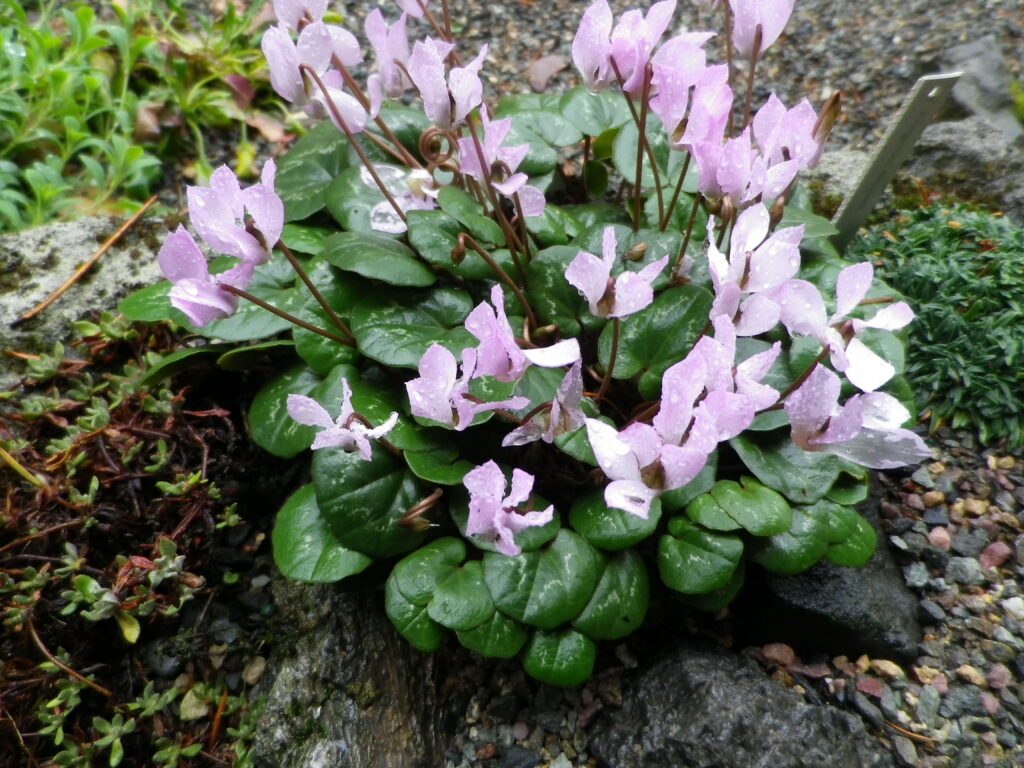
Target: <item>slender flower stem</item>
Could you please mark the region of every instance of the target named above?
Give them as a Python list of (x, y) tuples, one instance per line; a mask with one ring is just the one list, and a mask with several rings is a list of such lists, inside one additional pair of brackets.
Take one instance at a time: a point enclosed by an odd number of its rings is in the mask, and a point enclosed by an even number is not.
[(619, 333), (620, 319), (616, 317), (612, 317), (613, 329), (609, 359), (609, 363), (599, 389), (595, 397), (599, 401), (603, 400), (605, 394), (609, 388), (617, 356), (617, 351), (619, 340)]
[(67, 674), (75, 678), (99, 693), (109, 699), (114, 699), (115, 696), (113, 692), (96, 683), (92, 680), (79, 673), (56, 658), (47, 648), (43, 643), (34, 627), (30, 616), (26, 621), (26, 627), (36, 646), (50, 662), (59, 668)]
[[(722, 5), (725, 18), (724, 22), (725, 34), (726, 58), (728, 74), (728, 85), (732, 91), (735, 79), (735, 66), (733, 54), (733, 46), (732, 41), (734, 21), (730, 3), (726, 0)], [(728, 138), (733, 137), (733, 110), (730, 108), (728, 116), (727, 126), (725, 136)]]
[(448, 0), (441, 0), (442, 12), (442, 17), (446, 34), (448, 40), (452, 40), (451, 19)]
[(693, 203), (691, 207), (691, 211), (683, 241), (678, 252), (670, 274), (670, 281), (674, 283), (678, 282), (682, 279), (679, 274), (694, 227), (696, 215), (702, 199), (702, 194), (699, 190), (695, 195)]
[(330, 306), (310, 279), (301, 265), (283, 242), (279, 241), (277, 245), (307, 288), (335, 326), (340, 331), (354, 342), (355, 338), (351, 331)]
[(371, 162), (360, 145), (335, 104), (330, 97), (328, 89), (314, 69), (305, 64), (301, 64), (300, 69), (312, 79), (320, 89), (337, 125), (341, 126), (351, 147), (355, 150), (361, 161), (389, 203), (403, 222), (407, 224), (407, 217), (393, 196), (383, 183)]
[(673, 195), (663, 217), (659, 223), (659, 231), (664, 231), (668, 224), (680, 195), (685, 178), (688, 171), (692, 155), (688, 151), (674, 190)]
[(536, 317), (524, 294), (512, 279), (476, 241), (470, 234), (462, 232), (458, 236), (459, 246), (469, 245), (491, 268), (502, 283), (508, 286), (524, 311), (530, 329), (538, 327)]
[[(628, 93), (624, 89), (622, 93), (638, 131), (638, 168), (643, 165), (640, 156), (640, 146), (647, 155), (652, 173), (659, 206), (659, 220), (664, 214), (664, 208), (661, 187), (660, 175), (655, 157), (646, 136), (646, 129), (647, 99), (651, 82), (651, 67), (648, 62), (645, 69), (645, 77), (642, 92), (641, 112), (638, 113)], [(634, 232), (639, 228), (639, 218), (638, 205), (641, 182), (641, 170), (638, 169), (636, 176), (636, 195), (634, 207)], [(620, 86), (624, 85), (624, 81), (613, 58), (610, 61)]]
[(749, 122), (753, 92), (753, 88), (763, 33), (761, 24), (756, 27), (750, 61), (750, 69), (744, 103), (743, 120), (743, 128), (745, 129)]
[[(527, 265), (531, 261), (532, 255), (529, 251), (529, 237), (525, 215), (518, 192), (513, 194), (513, 201), (516, 208), (518, 221), (520, 227), (522, 238), (522, 242), (527, 249), (525, 254)], [(527, 287), (525, 275), (524, 276), (524, 287)]]
[(240, 297), (284, 319), (293, 324), (312, 332), (347, 346), (355, 347), (354, 339), (350, 340), (319, 328), (275, 307), (267, 302), (242, 289), (223, 283), (217, 283), (218, 287), (230, 293)]
[[(403, 162), (411, 168), (421, 168), (420, 164), (412, 154), (405, 148), (383, 120), (379, 114), (372, 119), (392, 146), (388, 146), (371, 133), (367, 132), (367, 136), (379, 146), (390, 154)], [(338, 56), (333, 54), (332, 62), (341, 74), (344, 81), (368, 114), (370, 110), (370, 103), (363, 91)]]
[[(526, 273), (515, 251), (520, 250), (528, 259), (529, 255), (524, 245), (522, 244), (501, 210), (497, 194), (488, 176), (484, 185), (498, 223), (504, 233), (520, 280), (526, 285)], [(468, 128), (479, 160), (480, 168), (486, 171), (488, 165), (484, 151), (474, 124), (471, 120), (467, 120), (466, 124)]]

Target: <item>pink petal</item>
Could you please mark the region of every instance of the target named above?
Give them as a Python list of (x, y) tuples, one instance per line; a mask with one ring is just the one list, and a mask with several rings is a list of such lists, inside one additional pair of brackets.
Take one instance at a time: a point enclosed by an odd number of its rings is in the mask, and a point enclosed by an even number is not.
[(573, 338), (561, 341), (547, 347), (523, 350), (523, 354), (532, 364), (549, 368), (559, 367), (571, 365), (580, 360), (580, 351), (578, 339)]
[(836, 310), (830, 323), (835, 323), (840, 318), (846, 317), (853, 308), (863, 299), (870, 287), (873, 277), (873, 267), (870, 262), (862, 262), (843, 269), (837, 277), (836, 290)]
[(286, 403), (287, 412), (293, 420), (305, 425), (329, 428), (334, 426), (334, 421), (322, 405), (310, 397), (298, 394), (289, 394)]
[(848, 380), (864, 392), (871, 392), (885, 384), (895, 373), (894, 367), (870, 349), (858, 339), (854, 337), (846, 347), (846, 355), (849, 363), (844, 373)]

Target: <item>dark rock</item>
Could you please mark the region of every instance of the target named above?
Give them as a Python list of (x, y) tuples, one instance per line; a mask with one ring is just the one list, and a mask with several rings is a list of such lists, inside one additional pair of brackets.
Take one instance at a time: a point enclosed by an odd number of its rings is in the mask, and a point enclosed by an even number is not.
[(949, 524), (948, 509), (944, 506), (938, 506), (925, 510), (922, 518), (925, 523), (930, 526), (945, 526)]
[(513, 693), (510, 693), (499, 696), (489, 703), (486, 710), (489, 716), (499, 721), (509, 723), (514, 721), (521, 707), (519, 699)]
[(951, 547), (954, 552), (965, 557), (977, 557), (988, 544), (988, 535), (983, 531), (975, 529), (971, 531), (962, 531), (955, 534), (952, 538), (951, 543)]
[(902, 535), (902, 539), (906, 546), (906, 551), (918, 556), (923, 551), (925, 547), (929, 546), (928, 538), (923, 534), (912, 531), (908, 531)]
[(543, 762), (543, 758), (537, 753), (531, 750), (518, 745), (513, 745), (506, 752), (499, 764), (499, 768), (534, 768)]
[(955, 718), (967, 715), (986, 715), (985, 711), (980, 702), (980, 691), (976, 687), (961, 685), (951, 687), (949, 691), (944, 697), (939, 709), (939, 715), (948, 718)]
[(306, 585), (278, 581), (273, 583), (274, 599), (281, 608), (282, 637), (267, 666), (267, 672), (255, 693), (265, 699), (254, 746), (256, 768), (305, 768), (316, 765), (330, 765), (334, 768), (430, 768), (444, 764), (445, 736), (443, 723), (460, 686), (459, 665), (445, 651), (429, 656), (413, 649), (390, 625), (376, 593), (356, 595), (340, 592), (328, 585)]
[(934, 623), (943, 621), (947, 615), (945, 611), (936, 603), (930, 600), (921, 600), (919, 606), (921, 619), (926, 623)]
[(948, 564), (951, 556), (949, 552), (938, 547), (932, 546), (928, 546), (922, 550), (920, 557), (922, 562), (929, 568), (944, 570)]
[(892, 757), (866, 734), (863, 723), (857, 717), (834, 708), (809, 706), (799, 696), (766, 678), (754, 663), (716, 648), (686, 647), (650, 667), (626, 685), (623, 708), (613, 714), (603, 711), (589, 730), (589, 750), (605, 768), (661, 768), (665, 766), (690, 766), (697, 768), (815, 768), (825, 765), (835, 768), (870, 768), (894, 765)]
[(838, 567), (826, 562), (820, 562), (802, 574), (787, 576), (756, 571), (748, 572), (748, 586), (735, 613), (744, 619), (738, 630), (744, 644), (761, 645), (770, 642), (785, 642), (803, 654), (820, 651), (831, 655), (844, 654), (854, 659), (864, 653), (874, 657), (912, 661), (922, 634), (917, 617), (917, 600), (904, 583), (902, 575), (892, 558), (873, 507), (866, 507), (863, 512), (878, 534), (879, 545), (869, 562), (861, 568)]

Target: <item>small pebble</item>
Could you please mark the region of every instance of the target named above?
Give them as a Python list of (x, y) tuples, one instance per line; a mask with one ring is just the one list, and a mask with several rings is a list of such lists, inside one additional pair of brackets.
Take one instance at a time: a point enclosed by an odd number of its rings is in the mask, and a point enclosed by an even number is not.
[(1011, 549), (1004, 541), (995, 541), (987, 546), (980, 554), (978, 559), (982, 569), (986, 570), (990, 568), (998, 567), (1004, 563), (1012, 553)]
[(906, 675), (900, 666), (891, 661), (883, 659), (875, 659), (870, 662), (870, 668), (877, 674), (889, 679), (904, 679)]
[(984, 514), (988, 511), (989, 504), (986, 500), (975, 498), (969, 498), (964, 501), (963, 509), (966, 514), (973, 516), (979, 516)]
[(990, 688), (998, 690), (1005, 688), (1010, 685), (1013, 679), (1011, 672), (1003, 663), (998, 663), (991, 666), (986, 675), (986, 680)]
[(976, 668), (970, 665), (965, 664), (956, 669), (956, 674), (962, 679), (974, 685), (981, 687), (986, 685), (986, 680), (984, 675)]
[(982, 706), (987, 713), (994, 716), (1000, 708), (1000, 702), (998, 698), (989, 692), (985, 691), (981, 693), (979, 698)]
[(925, 507), (928, 508), (935, 507), (945, 502), (945, 496), (941, 491), (935, 490), (926, 491), (922, 496), (922, 500)]
[(1020, 620), (1024, 620), (1024, 597), (1016, 596), (1002, 601), (1000, 604), (1007, 613), (1015, 619)]
[(947, 694), (949, 690), (948, 684), (948, 680), (945, 674), (939, 673), (929, 683), (941, 694)]
[(980, 565), (976, 559), (969, 557), (951, 557), (945, 571), (947, 579), (959, 584), (976, 585), (981, 585), (985, 581), (983, 572)]
[(796, 659), (796, 655), (793, 649), (789, 646), (783, 643), (772, 643), (766, 645), (761, 649), (763, 655), (768, 662), (784, 667), (793, 664)]
[(856, 687), (859, 692), (866, 694), (879, 700), (885, 691), (885, 686), (883, 682), (877, 678), (871, 677), (864, 677), (856, 681)]
[(893, 735), (892, 740), (893, 750), (900, 765), (912, 768), (917, 764), (918, 757), (916, 748), (913, 742), (905, 737), (900, 735)]

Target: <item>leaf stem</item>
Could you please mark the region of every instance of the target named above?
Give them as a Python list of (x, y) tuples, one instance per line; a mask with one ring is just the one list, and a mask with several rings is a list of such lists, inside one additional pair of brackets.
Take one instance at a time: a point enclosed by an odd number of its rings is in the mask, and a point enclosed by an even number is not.
[(279, 241), (277, 245), (307, 288), (335, 326), (340, 331), (354, 342), (355, 338), (351, 331), (330, 306), (316, 287), (298, 261), (283, 242)]
[(682, 280), (679, 271), (682, 265), (695, 223), (695, 218), (702, 198), (702, 194), (699, 190), (695, 195), (687, 227), (682, 244), (678, 252), (670, 274), (670, 282), (677, 283)]
[(319, 328), (298, 318), (278, 308), (242, 289), (223, 283), (217, 283), (218, 287), (226, 291), (242, 298), (280, 317), (297, 326), (350, 347), (355, 347), (354, 338), (350, 340)]
[[(664, 208), (661, 187), (660, 175), (654, 155), (646, 136), (646, 119), (648, 108), (648, 98), (652, 73), (651, 66), (648, 62), (645, 68), (641, 99), (641, 110), (639, 114), (629, 94), (623, 89), (622, 92), (633, 119), (638, 129), (638, 153), (634, 207), (634, 219), (633, 230), (637, 231), (639, 227), (639, 203), (641, 187), (642, 160), (641, 150), (647, 154), (653, 176), (659, 209), (659, 221), (664, 215)], [(610, 60), (621, 88), (625, 82), (620, 73), (613, 57)]]
[(617, 350), (619, 342), (620, 319), (616, 317), (612, 317), (613, 327), (611, 345), (611, 349), (609, 357), (609, 363), (596, 396), (597, 401), (603, 400), (605, 394), (609, 388), (617, 356)]
[(759, 23), (755, 30), (753, 45), (750, 62), (750, 69), (744, 103), (743, 120), (743, 129), (746, 128), (749, 122), (756, 68), (758, 62), (763, 32), (762, 27)]
[(501, 282), (509, 288), (526, 314), (526, 319), (531, 329), (538, 327), (536, 317), (524, 294), (511, 278), (477, 242), (472, 236), (464, 232), (458, 235), (459, 246), (469, 245), (493, 270)]
[(692, 156), (690, 152), (687, 152), (682, 169), (674, 189), (673, 195), (663, 217), (659, 223), (659, 231), (665, 230), (673, 213), (682, 189), (686, 175), (688, 171)]

